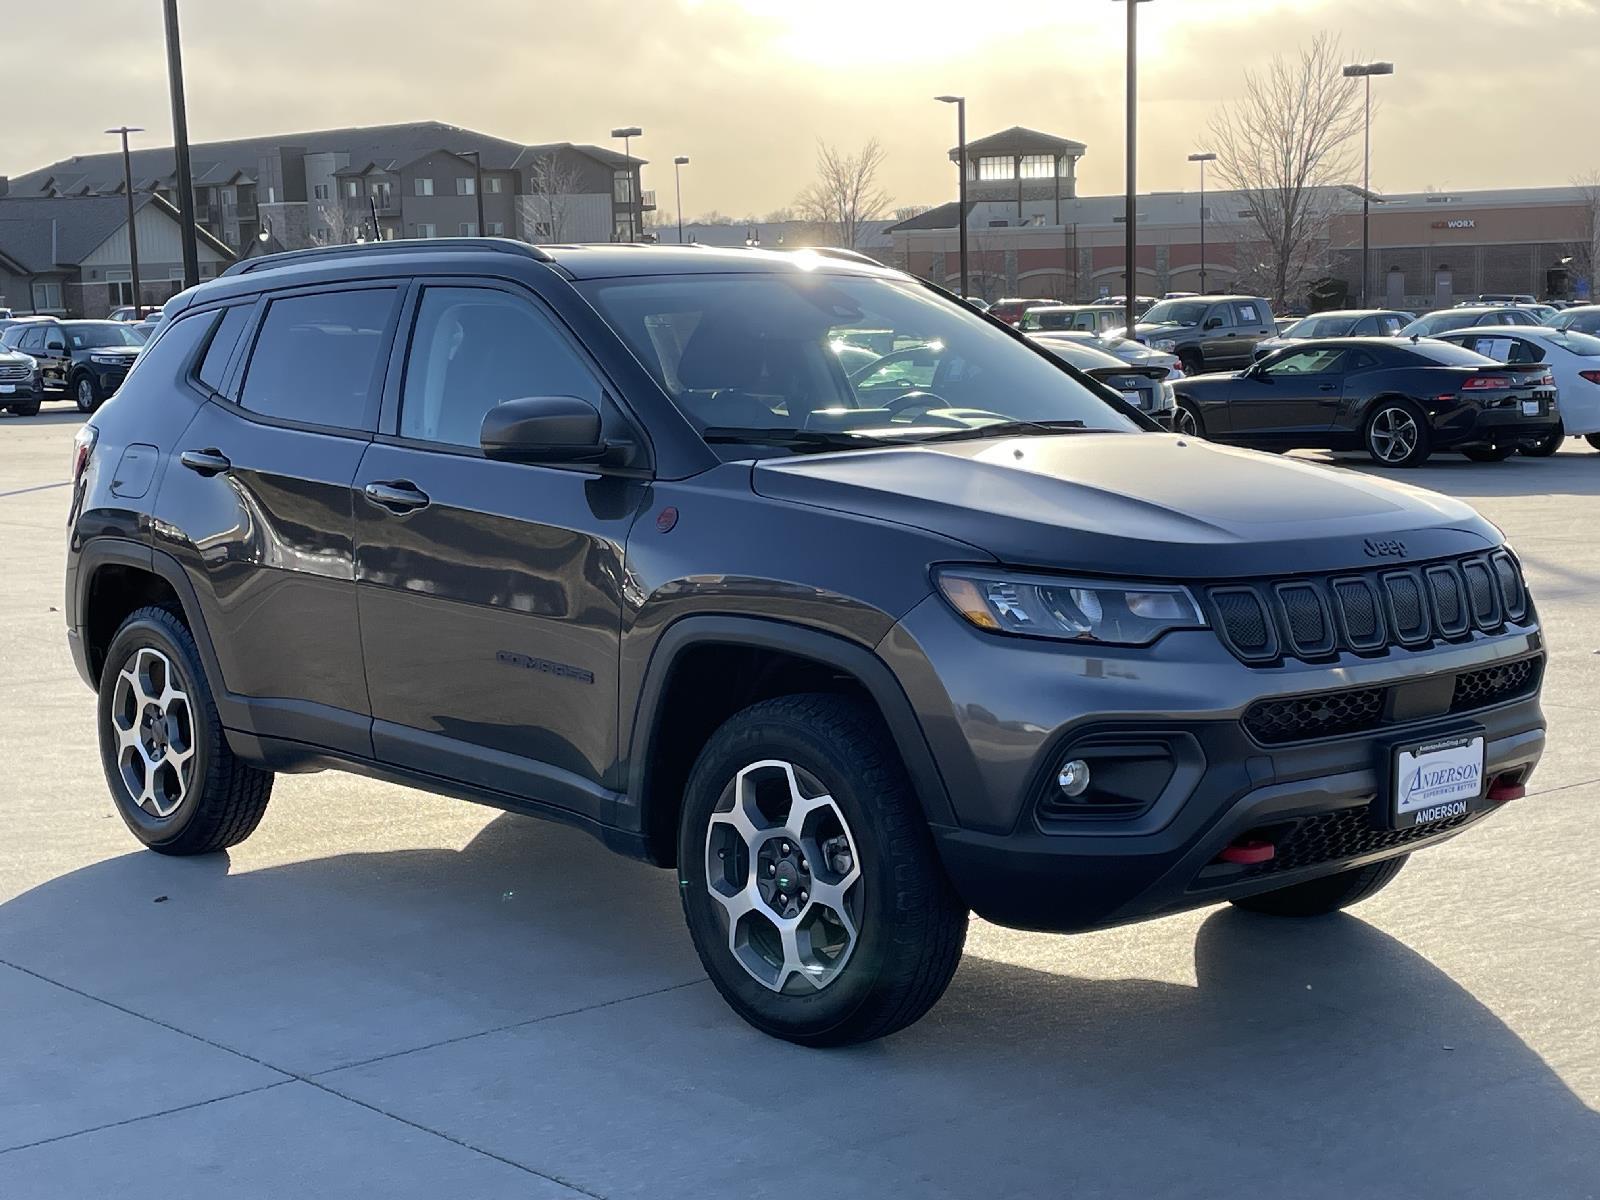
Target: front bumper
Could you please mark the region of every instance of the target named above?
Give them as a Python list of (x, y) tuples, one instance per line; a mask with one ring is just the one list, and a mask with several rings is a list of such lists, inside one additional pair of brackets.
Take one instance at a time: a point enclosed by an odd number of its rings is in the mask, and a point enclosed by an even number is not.
[[(1389, 720), (1380, 729), (1269, 745), (1247, 733), (1243, 714), (1263, 698), (1426, 682), (1542, 653), (1539, 632), (1512, 632), (1426, 652), (1397, 652), (1369, 660), (1345, 655), (1336, 665), (1247, 668), (1208, 631), (1173, 635), (1144, 650), (1099, 650), (984, 634), (969, 628), (936, 598), (912, 611), (879, 647), (922, 716), (958, 822), (933, 829), (944, 866), (967, 905), (987, 920), (1022, 928), (1073, 932), (1113, 925), (1284, 886), (1434, 844), (1488, 815), (1487, 804), (1459, 820), (1405, 832), (1379, 829), (1369, 816), (1388, 785), (1388, 747), (1472, 727), (1485, 735), (1486, 776), (1530, 776), (1544, 748), (1544, 723), (1536, 690), (1492, 707)], [(1050, 794), (1061, 762), (1096, 742), (1171, 746), (1176, 767), (1146, 809), (1125, 817), (1044, 818), (1041, 801)], [(1272, 862), (1250, 865), (1216, 863), (1222, 849), (1246, 837), (1268, 837), (1282, 852)]]
[(8, 380), (0, 381), (0, 407), (44, 399), (45, 394), (41, 378), (36, 372), (31, 378), (20, 381)]

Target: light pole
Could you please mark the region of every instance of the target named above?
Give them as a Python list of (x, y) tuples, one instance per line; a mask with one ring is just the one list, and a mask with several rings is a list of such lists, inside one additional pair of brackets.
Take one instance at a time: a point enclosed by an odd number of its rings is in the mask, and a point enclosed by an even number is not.
[(188, 137), (177, 5), (177, 0), (164, 0), (165, 29), (172, 112), (176, 182), (182, 226), (181, 241), (185, 287), (195, 287), (199, 280), (198, 257), (194, 197)]
[(684, 222), (681, 195), (681, 167), (689, 163), (688, 156), (674, 156), (673, 162), (674, 166), (678, 232), (678, 239), (681, 246), (684, 242)]
[(944, 95), (935, 98), (938, 102), (953, 103), (957, 106), (958, 122), (958, 209), (960, 293), (964, 301), (969, 292), (968, 230), (967, 225), (967, 162), (965, 128), (965, 100), (964, 96)]
[(1126, 3), (1126, 129), (1125, 266), (1126, 291), (1125, 304), (1126, 337), (1135, 340), (1136, 272), (1137, 241), (1136, 200), (1137, 176), (1136, 168), (1137, 92), (1137, 5), (1148, 0), (1117, 0)]
[(625, 168), (629, 182), (628, 189), (628, 217), (629, 241), (633, 242), (638, 240), (635, 214), (638, 210), (637, 181), (633, 172), (630, 147), (631, 137), (642, 136), (642, 128), (635, 126), (612, 129), (610, 136), (624, 140)]
[(1205, 163), (1217, 160), (1217, 154), (1210, 152), (1199, 152), (1188, 155), (1188, 161), (1200, 163), (1200, 265), (1199, 274), (1201, 295), (1207, 294), (1206, 247), (1205, 224), (1206, 219), (1205, 198)]
[(126, 195), (130, 270), (135, 322), (142, 316), (141, 306), (142, 297), (138, 263), (133, 193), (134, 189), (128, 138), (129, 133), (143, 132), (143, 128), (123, 126), (104, 132), (120, 135), (125, 178), (125, 191)]
[(483, 183), (481, 165), (481, 152), (477, 150), (456, 151), (458, 157), (464, 158), (469, 157), (474, 161), (474, 192), (476, 200), (476, 234), (480, 237), (486, 236), (486, 230), (484, 216)]
[(1361, 304), (1363, 308), (1368, 306), (1370, 270), (1370, 140), (1371, 114), (1371, 77), (1377, 75), (1393, 75), (1395, 66), (1390, 62), (1375, 62), (1364, 64), (1354, 64), (1343, 66), (1343, 76), (1363, 79), (1365, 88), (1363, 202), (1362, 219), (1362, 263)]

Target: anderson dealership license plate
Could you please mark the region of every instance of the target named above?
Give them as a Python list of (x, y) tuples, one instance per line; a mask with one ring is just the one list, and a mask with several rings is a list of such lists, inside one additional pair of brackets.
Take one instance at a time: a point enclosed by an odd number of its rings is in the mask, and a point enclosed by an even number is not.
[(1484, 781), (1485, 738), (1481, 733), (1454, 736), (1416, 745), (1397, 747), (1394, 757), (1393, 798), (1393, 823), (1395, 828), (1403, 829), (1466, 815), (1483, 795)]

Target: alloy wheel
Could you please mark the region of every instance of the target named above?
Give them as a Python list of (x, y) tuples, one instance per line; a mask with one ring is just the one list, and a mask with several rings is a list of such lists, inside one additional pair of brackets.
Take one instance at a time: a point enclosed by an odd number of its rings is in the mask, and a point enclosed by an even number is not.
[(1416, 451), (1420, 434), (1415, 418), (1404, 409), (1396, 407), (1384, 408), (1374, 417), (1369, 434), (1369, 442), (1375, 456), (1385, 463), (1401, 463)]
[(1184, 436), (1199, 437), (1200, 433), (1197, 420), (1193, 412), (1186, 407), (1179, 405), (1174, 414), (1173, 421), (1174, 432)]
[(76, 391), (76, 403), (81, 410), (88, 411), (93, 408), (95, 399), (94, 386), (91, 380), (86, 376), (79, 379)]
[(110, 717), (117, 742), (116, 759), (119, 773), (129, 796), (140, 809), (155, 818), (166, 818), (176, 811), (188, 794), (192, 778), (195, 749), (193, 708), (180, 678), (168, 656), (153, 647), (140, 647), (129, 656), (118, 673), (112, 700)]
[(729, 950), (749, 975), (773, 992), (802, 995), (824, 989), (842, 973), (858, 941), (861, 915), (861, 870), (855, 840), (836, 801), (813, 775), (789, 762), (769, 758), (743, 767), (726, 787), (709, 821), (705, 847), (707, 888), (725, 916)]

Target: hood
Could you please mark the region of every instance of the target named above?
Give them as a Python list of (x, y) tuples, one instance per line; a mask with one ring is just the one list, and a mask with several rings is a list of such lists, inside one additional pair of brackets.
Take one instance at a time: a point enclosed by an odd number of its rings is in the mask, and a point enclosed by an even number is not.
[(1141, 321), (1135, 325), (1135, 336), (1142, 341), (1157, 337), (1171, 337), (1181, 334), (1187, 330), (1198, 330), (1198, 326), (1184, 325), (1174, 322), (1149, 323)]
[(1468, 506), (1451, 498), (1361, 474), (1164, 434), (1109, 433), (996, 439), (761, 460), (753, 468), (753, 487), (761, 495), (914, 526), (963, 541), (1005, 563), (1147, 578), (1212, 579), (1332, 571), (1476, 552), (1501, 542), (1497, 530)]
[(118, 346), (104, 346), (102, 347), (87, 347), (80, 353), (88, 353), (98, 355), (115, 355), (131, 358), (135, 357), (142, 351), (142, 347)]
[(0, 346), (0, 361), (14, 364), (24, 362), (33, 363), (32, 357), (16, 350), (9, 350)]

